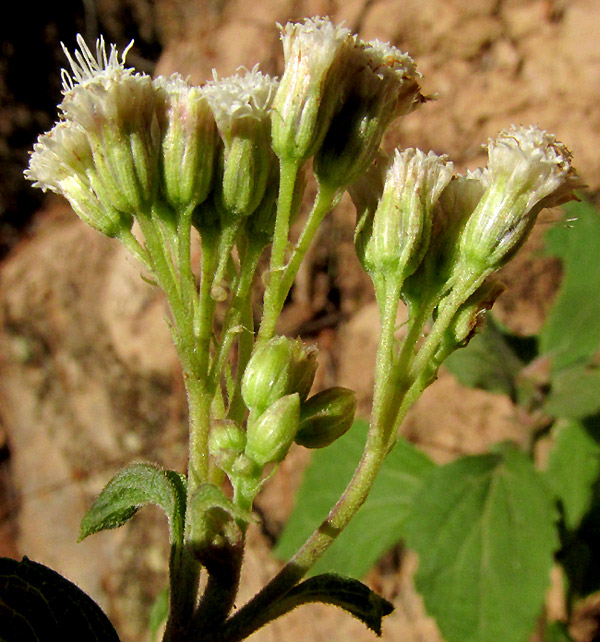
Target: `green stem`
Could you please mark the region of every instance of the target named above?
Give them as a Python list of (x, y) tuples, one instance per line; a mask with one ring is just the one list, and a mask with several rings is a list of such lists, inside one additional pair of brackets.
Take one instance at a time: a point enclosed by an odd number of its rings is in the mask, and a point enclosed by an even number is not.
[(282, 161), (280, 165), (280, 181), (277, 212), (272, 245), (268, 282), (264, 297), (263, 313), (258, 336), (258, 342), (265, 342), (274, 336), (275, 326), (283, 305), (281, 291), (281, 283), (283, 275), (285, 256), (289, 235), (290, 219), (293, 203), (295, 186), (300, 164), (296, 161)]
[(385, 407), (386, 399), (390, 397), (390, 375), (395, 353), (394, 332), (400, 285), (390, 283), (384, 300), (380, 304), (382, 327), (378, 349), (375, 376), (375, 399), (372, 419), (365, 450), (351, 481), (340, 498), (327, 517), (286, 565), (257, 595), (225, 623), (223, 639), (229, 642), (239, 642), (255, 631), (262, 612), (296, 585), (329, 547), (354, 516), (366, 498), (388, 451), (388, 442), (391, 425)]
[(307, 219), (306, 223), (290, 259), (285, 269), (281, 285), (281, 290), (286, 296), (292, 286), (298, 270), (319, 227), (327, 213), (331, 210), (334, 201), (338, 190), (321, 186), (312, 209)]

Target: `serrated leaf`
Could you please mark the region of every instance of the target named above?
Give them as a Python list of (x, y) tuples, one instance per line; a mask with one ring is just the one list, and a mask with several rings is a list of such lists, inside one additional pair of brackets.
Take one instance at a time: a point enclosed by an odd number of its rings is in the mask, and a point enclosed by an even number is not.
[(504, 449), (501, 453), (461, 458), (434, 471), (415, 498), (414, 508), (405, 525), (407, 544), (419, 554), (419, 566), (415, 581), (429, 613), (434, 617), (447, 642), (523, 642), (529, 639), (542, 606), (558, 541), (555, 523), (557, 516), (552, 496), (528, 458), (518, 451)]
[(286, 613), (303, 604), (318, 602), (335, 605), (345, 610), (358, 619), (379, 636), (381, 635), (382, 618), (394, 611), (393, 605), (361, 582), (355, 579), (340, 576), (336, 574), (323, 574), (307, 579), (288, 592), (267, 611), (267, 618), (274, 619)]
[(25, 558), (21, 561), (0, 557), (0, 641), (5, 642), (45, 642), (49, 640), (104, 642), (118, 642), (119, 638), (108, 618), (100, 608), (91, 598), (75, 585), (50, 568)]
[(566, 217), (570, 219), (569, 225), (561, 225), (552, 227), (547, 234), (547, 253), (561, 259), (563, 264), (563, 278), (561, 287), (554, 304), (539, 335), (541, 353), (551, 356), (554, 370), (559, 370), (578, 362), (589, 361), (600, 348), (600, 299), (597, 295), (600, 290), (600, 265), (597, 254), (600, 243), (600, 216), (592, 206), (584, 202), (569, 204), (565, 206)]
[(554, 417), (578, 419), (598, 413), (600, 409), (600, 368), (578, 364), (555, 372), (552, 378), (552, 386), (543, 407), (544, 412)]
[(594, 487), (600, 479), (600, 431), (597, 426), (588, 426), (578, 421), (563, 421), (553, 425), (552, 432), (554, 444), (549, 456), (548, 465), (544, 473), (547, 482), (562, 503), (566, 528), (572, 531), (579, 526), (581, 520), (591, 507), (595, 495)]
[[(405, 440), (400, 439), (384, 463), (366, 502), (330, 548), (317, 563), (311, 572), (333, 571), (360, 578), (374, 565), (381, 556), (402, 539), (404, 521), (413, 498), (423, 480), (435, 466), (428, 457)], [(296, 506), (275, 549), (275, 554), (287, 560), (325, 518), (349, 482), (363, 452), (368, 426), (367, 421), (356, 421), (348, 433), (328, 447), (314, 452), (300, 489), (296, 497)]]
[(122, 469), (111, 479), (82, 520), (79, 541), (94, 533), (104, 530), (116, 528), (127, 522), (142, 505), (155, 504), (163, 509), (169, 520), (171, 544), (182, 540), (185, 509), (186, 486), (185, 477), (174, 471), (165, 470), (153, 464), (145, 463), (137, 463)]
[[(508, 335), (502, 332), (498, 324), (489, 317), (485, 328), (478, 334), (474, 336), (466, 347), (458, 349), (445, 360), (445, 365), (456, 377), (460, 383), (472, 388), (478, 388), (497, 393), (508, 395), (511, 399), (515, 399), (517, 387), (516, 379), (524, 364), (514, 347), (520, 345), (514, 337), (512, 343), (508, 339)], [(527, 356), (530, 349), (530, 341), (526, 339), (527, 343)]]

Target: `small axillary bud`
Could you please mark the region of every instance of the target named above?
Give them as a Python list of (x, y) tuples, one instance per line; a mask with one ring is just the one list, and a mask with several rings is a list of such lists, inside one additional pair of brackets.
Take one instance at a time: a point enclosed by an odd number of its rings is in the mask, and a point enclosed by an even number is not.
[(255, 421), (249, 421), (247, 432), (247, 441), (245, 451), (245, 455), (255, 462), (258, 466), (263, 467), (269, 464), (278, 464), (284, 459), (292, 444), (298, 428), (300, 404), (300, 398), (298, 393), (293, 393), (279, 399), (265, 410), (263, 414)]
[(301, 405), (299, 427), (295, 437), (295, 442), (307, 448), (322, 448), (329, 445), (346, 433), (353, 423), (357, 403), (354, 391), (341, 387), (333, 387), (318, 393), (310, 398)]
[(228, 473), (231, 473), (234, 465), (239, 456), (243, 453), (246, 445), (246, 435), (245, 431), (232, 421), (224, 420), (217, 423), (211, 428), (208, 445), (210, 455), (216, 460), (217, 466)]
[(283, 46), (285, 69), (273, 103), (272, 124), (272, 141), (274, 151), (281, 160), (301, 163), (313, 155), (323, 140), (340, 100), (340, 82), (347, 70), (346, 65), (354, 44), (354, 38), (349, 30), (340, 26), (335, 26), (326, 18), (306, 18), (303, 23), (288, 23), (283, 27), (279, 25)]
[(214, 71), (214, 80), (205, 85), (204, 92), (214, 115), (222, 142), (219, 155), (220, 176), (215, 179), (215, 202), (226, 218), (231, 222), (247, 217), (259, 206), (266, 192), (268, 180), (273, 176), (272, 168), (276, 160), (270, 146), (271, 106), (278, 83), (277, 79), (264, 74), (256, 66), (250, 71), (244, 70), (232, 77), (219, 79)]
[(490, 140), (487, 147), (489, 160), (486, 176), (487, 188), (475, 210), (465, 225), (460, 241), (460, 259), (468, 269), (479, 272), (496, 269), (506, 263), (523, 244), (527, 238), (541, 209), (556, 206), (576, 198), (573, 191), (584, 185), (571, 164), (571, 152), (552, 135), (536, 127), (513, 127), (501, 132), (495, 140)]
[(160, 76), (153, 81), (162, 99), (159, 112), (162, 139), (160, 165), (163, 196), (169, 205), (177, 211), (183, 208), (192, 208), (201, 203), (206, 199), (212, 187), (215, 154), (217, 147), (217, 132), (215, 120), (207, 100), (202, 89), (191, 85), (178, 74), (174, 74), (168, 78)]

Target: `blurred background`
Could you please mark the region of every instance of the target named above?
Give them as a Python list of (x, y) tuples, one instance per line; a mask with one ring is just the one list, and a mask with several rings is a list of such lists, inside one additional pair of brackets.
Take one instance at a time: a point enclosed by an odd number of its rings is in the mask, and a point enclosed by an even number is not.
[[(52, 127), (61, 97), (60, 68), (66, 64), (59, 42), (73, 49), (77, 32), (91, 45), (101, 33), (121, 50), (134, 40), (127, 63), (149, 74), (181, 73), (200, 85), (215, 67), (222, 77), (258, 63), (264, 72), (279, 75), (283, 68), (277, 23), (319, 14), (344, 23), (363, 38), (388, 41), (413, 55), (422, 74), (423, 93), (437, 97), (391, 128), (385, 147), (414, 146), (449, 155), (460, 171), (486, 163), (481, 144), (510, 124), (536, 124), (554, 133), (570, 148), (593, 201), (600, 185), (600, 3), (590, 0), (270, 0), (250, 3), (239, 0), (65, 0), (59, 3), (13, 3), (14, 11), (0, 25), (0, 554), (18, 557), (25, 554), (60, 571), (87, 591), (107, 610), (125, 642), (142, 641), (149, 608), (166, 582), (166, 525), (158, 511), (146, 510), (125, 527), (76, 544), (80, 516), (115, 470), (128, 461), (149, 459), (183, 471), (186, 457), (185, 397), (175, 355), (163, 320), (165, 309), (161, 296), (139, 278), (137, 267), (119, 246), (80, 223), (62, 199), (33, 190), (21, 175), (37, 135)], [(368, 417), (376, 340), (377, 313), (371, 286), (353, 255), (354, 212), (346, 200), (329, 218), (299, 277), (280, 324), (280, 332), (300, 336), (320, 347), (319, 386), (344, 385), (357, 389), (360, 414)], [(500, 396), (463, 389), (444, 372), (409, 415), (404, 433), (439, 461), (449, 461), (459, 453), (476, 453), (505, 438), (524, 443), (528, 438), (527, 424), (515, 419), (513, 406)], [(552, 211), (543, 215), (526, 247), (502, 273), (507, 287), (496, 306), (497, 316), (516, 332), (529, 334), (540, 328), (560, 279), (560, 264), (540, 254), (544, 230), (561, 215)], [(293, 505), (293, 495), (307, 461), (305, 451), (296, 450), (258, 500), (263, 526), (251, 531), (241, 599), (249, 598), (278, 568), (270, 552)], [(435, 642), (439, 636), (409, 584), (414, 560), (398, 549), (384, 559), (366, 580), (396, 604), (397, 610), (385, 623), (383, 640)], [(370, 640), (371, 634), (337, 610), (311, 605), (254, 636), (256, 640)]]

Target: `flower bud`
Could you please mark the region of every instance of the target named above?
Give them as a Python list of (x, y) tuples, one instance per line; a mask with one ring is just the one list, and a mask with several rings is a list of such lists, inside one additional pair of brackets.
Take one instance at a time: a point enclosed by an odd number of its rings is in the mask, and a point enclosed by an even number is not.
[(383, 134), (393, 120), (412, 111), (425, 100), (421, 95), (415, 63), (410, 57), (389, 44), (376, 41), (370, 42), (358, 41), (352, 50), (345, 79), (345, 86), (339, 89), (343, 96), (341, 106), (333, 118), (322, 145), (315, 153), (314, 165), (315, 173), (320, 183), (336, 188), (346, 186), (358, 178), (370, 164), (379, 148)]
[(460, 241), (460, 257), (463, 263), (477, 271), (496, 269), (508, 261), (526, 240), (541, 209), (562, 204), (575, 198), (573, 190), (583, 185), (571, 163), (571, 152), (552, 135), (535, 127), (512, 127), (488, 142), (489, 172), (487, 189), (465, 226)]
[(162, 102), (160, 111), (162, 139), (160, 165), (163, 193), (166, 200), (176, 211), (188, 207), (193, 207), (206, 199), (212, 185), (215, 152), (217, 148), (217, 134), (215, 121), (207, 100), (200, 88), (192, 86), (181, 78), (177, 73), (168, 78), (160, 77), (154, 80), (154, 84), (161, 92)]
[(341, 387), (333, 387), (314, 395), (301, 405), (299, 427), (295, 439), (296, 443), (307, 448), (321, 448), (327, 446), (347, 432), (353, 422), (356, 409), (356, 396), (352, 390)]
[(261, 413), (280, 398), (286, 394), (289, 386), (292, 354), (290, 340), (285, 337), (275, 337), (267, 343), (258, 347), (252, 356), (247, 366), (242, 379), (242, 396), (247, 407)]
[(214, 73), (214, 80), (205, 86), (204, 91), (214, 115), (223, 143), (219, 159), (220, 175), (216, 181), (216, 204), (230, 220), (238, 220), (251, 214), (263, 199), (275, 160), (270, 144), (270, 118), (271, 106), (277, 85), (277, 80), (260, 72), (257, 66), (252, 71), (219, 80)]
[(259, 414), (263, 412), (282, 396), (298, 392), (300, 400), (306, 399), (312, 385), (317, 365), (315, 348), (304, 344), (301, 340), (293, 340), (286, 337), (274, 337), (265, 344), (259, 347), (252, 356), (247, 366), (242, 379), (242, 396), (247, 407)]
[(346, 71), (346, 64), (355, 40), (348, 29), (334, 26), (327, 18), (308, 18), (302, 23), (289, 23), (284, 27), (280, 27), (284, 53), (285, 70), (273, 103), (272, 128), (273, 149), (281, 160), (292, 160), (300, 163), (312, 156), (321, 143), (339, 103), (340, 81)]
[(208, 447), (210, 455), (215, 458), (219, 467), (229, 473), (238, 456), (243, 453), (246, 443), (246, 433), (236, 424), (232, 421), (221, 421), (212, 427), (209, 437)]
[(247, 431), (247, 441), (245, 454), (262, 467), (271, 463), (278, 463), (283, 460), (294, 440), (298, 427), (299, 418), (300, 400), (298, 393), (294, 393), (281, 398), (273, 404), (255, 421), (249, 423)]
[(362, 240), (363, 256), (359, 255), (367, 272), (372, 275), (388, 275), (403, 280), (415, 271), (427, 250), (432, 223), (432, 210), (440, 194), (452, 177), (453, 165), (443, 156), (438, 156), (431, 152), (425, 154), (417, 149), (408, 149), (401, 152), (397, 149), (392, 163), (387, 171), (382, 195), (371, 224), (366, 223), (364, 228), (369, 238)]
[(132, 69), (124, 68), (126, 50), (119, 63), (114, 44), (108, 57), (102, 38), (97, 41), (97, 59), (93, 56), (81, 36), (77, 36), (80, 50), (75, 52), (75, 60), (65, 51), (72, 68), (71, 75), (63, 70), (64, 99), (59, 107), (65, 119), (76, 123), (85, 131), (90, 143), (96, 171), (112, 207), (133, 216), (147, 208), (153, 203), (155, 197), (160, 134), (157, 114), (158, 94), (150, 77), (144, 74), (134, 74)]

